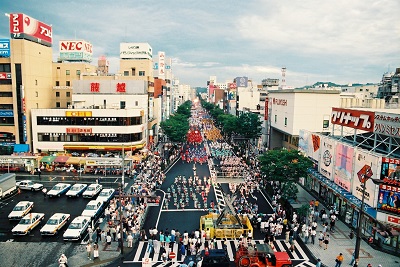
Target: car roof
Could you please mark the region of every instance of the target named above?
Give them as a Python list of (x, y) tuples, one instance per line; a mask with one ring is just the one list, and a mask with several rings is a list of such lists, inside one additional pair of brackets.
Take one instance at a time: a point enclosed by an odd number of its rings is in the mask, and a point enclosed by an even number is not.
[(82, 222), (84, 218), (85, 219), (88, 220), (90, 219), (86, 216), (76, 216), (78, 217), (74, 218), (72, 222), (76, 222), (74, 223), (78, 222)]
[(76, 183), (78, 184), (73, 184), (72, 187), (77, 186), (81, 186), (82, 185), (86, 186), (86, 184)]
[(56, 213), (50, 217), (53, 218), (59, 218), (64, 215), (68, 215), (70, 214), (62, 213)]
[(104, 190), (103, 188), (101, 192), (114, 191), (115, 191), (115, 190), (111, 188), (112, 189), (108, 188), (104, 188)]
[(21, 180), (23, 181), (19, 181), (22, 182), (34, 182), (31, 180)]
[(96, 204), (100, 202), (101, 204), (102, 202), (96, 199), (94, 200), (92, 200), (87, 203), (87, 205), (92, 204)]
[(18, 207), (20, 205), (25, 205), (29, 203), (33, 203), (29, 201), (21, 201), (17, 203)]
[(34, 217), (35, 216), (44, 214), (43, 215), (45, 214), (42, 213), (30, 213), (26, 214), (23, 218), (25, 219), (26, 218), (30, 218), (30, 216)]
[(89, 187), (95, 187), (101, 184), (94, 183), (92, 184), (90, 184)]
[(70, 186), (70, 184), (64, 183), (57, 183), (55, 186), (65, 185)]

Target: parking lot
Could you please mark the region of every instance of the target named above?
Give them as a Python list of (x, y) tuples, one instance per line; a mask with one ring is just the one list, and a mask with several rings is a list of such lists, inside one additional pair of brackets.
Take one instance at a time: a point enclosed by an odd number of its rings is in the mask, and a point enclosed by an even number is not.
[[(60, 197), (45, 198), (41, 191), (36, 192), (21, 190), (19, 191), (21, 192), (8, 199), (3, 200), (0, 204), (0, 242), (10, 241), (19, 242), (63, 242), (63, 234), (71, 221), (76, 217), (80, 215), (85, 208), (87, 204), (91, 199), (81, 197), (75, 198), (68, 198), (65, 194)], [(41, 223), (26, 236), (14, 236), (11, 231), (18, 221), (11, 221), (8, 219), (8, 215), (19, 201), (30, 201), (34, 202), (34, 206), (31, 212), (45, 213), (45, 218)], [(69, 221), (66, 226), (64, 226), (58, 234), (54, 236), (41, 236), (40, 231), (41, 228), (54, 213), (69, 213), (71, 216)], [(40, 183), (41, 183), (49, 190), (58, 182), (70, 183), (73, 184), (77, 182), (91, 184), (94, 180), (67, 181), (63, 181), (62, 177), (56, 178), (58, 177), (42, 177), (41, 181), (34, 181)], [(112, 184), (110, 180), (108, 184), (103, 185), (103, 188), (111, 188)], [(28, 177), (24, 177), (21, 179), (25, 179)]]

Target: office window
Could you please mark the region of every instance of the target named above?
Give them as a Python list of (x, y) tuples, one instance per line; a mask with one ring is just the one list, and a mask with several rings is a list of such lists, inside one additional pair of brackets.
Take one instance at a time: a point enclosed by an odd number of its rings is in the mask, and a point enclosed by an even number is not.
[(275, 124), (277, 121), (277, 115), (275, 115), (274, 120)]
[(76, 75), (80, 76), (79, 75), (81, 74), (81, 70), (76, 70)]
[(129, 71), (124, 71), (124, 76), (129, 76)]
[(56, 108), (60, 108), (61, 107), (60, 102), (56, 102)]
[(285, 117), (284, 121), (284, 125), (287, 126), (287, 117)]
[(66, 81), (66, 86), (70, 86), (70, 81)]
[(138, 101), (135, 101), (135, 106), (138, 106)]
[(71, 95), (71, 93), (70, 92), (66, 92), (66, 97), (70, 97)]
[(60, 97), (60, 92), (56, 92), (56, 97)]
[(70, 107), (71, 106), (71, 102), (67, 102), (67, 107)]
[(70, 70), (66, 70), (66, 75), (70, 75)]
[(139, 71), (139, 76), (145, 76), (145, 71)]
[(137, 75), (136, 74), (136, 69), (134, 68), (131, 69), (132, 75), (133, 76)]
[(0, 92), (0, 97), (12, 97), (12, 92)]
[(126, 103), (125, 101), (120, 101), (120, 109), (125, 109)]
[(59, 68), (61, 67), (57, 67), (57, 70), (61, 69)]
[(36, 78), (35, 81), (35, 85), (38, 85), (38, 82)]
[(36, 97), (38, 97), (38, 91), (35, 92)]
[(11, 72), (11, 64), (6, 63), (4, 64), (0, 64), (0, 72)]

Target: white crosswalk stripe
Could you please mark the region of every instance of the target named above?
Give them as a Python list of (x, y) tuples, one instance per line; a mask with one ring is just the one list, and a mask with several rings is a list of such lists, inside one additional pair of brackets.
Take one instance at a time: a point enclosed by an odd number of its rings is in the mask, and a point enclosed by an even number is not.
[[(131, 261), (128, 260), (124, 262), (129, 263), (127, 262), (135, 263), (142, 262), (143, 258), (148, 257), (152, 262), (154, 267), (162, 263), (160, 248), (159, 242), (155, 242), (154, 250), (150, 252), (146, 250), (148, 250), (148, 241), (140, 241), (136, 253)], [(278, 251), (286, 251), (289, 255), (292, 260), (303, 261), (295, 266), (304, 267), (315, 267), (315, 264), (309, 262), (309, 259), (299, 244), (295, 240), (295, 249), (292, 253), (289, 249), (290, 245), (283, 240), (277, 240), (274, 242), (275, 250)], [(185, 256), (180, 252), (180, 247), (178, 244), (174, 243), (171, 249), (176, 255), (176, 257), (163, 266), (179, 266), (180, 263), (184, 261)], [(234, 258), (239, 242), (238, 240), (228, 240), (226, 249), (229, 257), (230, 261), (234, 261)], [(252, 240), (252, 245), (259, 244), (264, 244), (264, 240)], [(222, 249), (223, 247), (223, 243), (221, 240), (217, 240), (217, 248)], [(204, 245), (200, 248), (203, 249)]]

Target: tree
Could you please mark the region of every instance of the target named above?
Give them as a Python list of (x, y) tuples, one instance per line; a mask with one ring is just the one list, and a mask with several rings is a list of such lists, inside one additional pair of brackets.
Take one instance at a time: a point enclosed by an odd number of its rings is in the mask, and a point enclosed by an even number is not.
[(241, 114), (238, 119), (238, 125), (237, 133), (244, 137), (245, 138), (254, 139), (252, 138), (257, 138), (261, 136), (261, 134), (262, 126), (261, 128), (262, 123), (260, 120), (258, 115), (253, 113), (247, 112)]
[(187, 118), (191, 116), (191, 101), (187, 101), (185, 102), (179, 106), (178, 107), (176, 112), (174, 113), (179, 114), (186, 116)]
[(226, 136), (230, 139), (231, 135), (237, 131), (238, 123), (238, 119), (236, 116), (229, 114), (222, 114), (218, 116), (217, 121), (221, 124), (223, 133)]
[(189, 118), (184, 115), (180, 114), (173, 114), (175, 115), (171, 115), (169, 119), (160, 123), (160, 126), (169, 139), (174, 142), (184, 142), (189, 129), (189, 123), (188, 119)]
[(281, 185), (281, 189), (282, 193), (285, 190), (287, 194), (286, 199), (290, 198), (290, 195), (298, 192), (293, 192), (292, 190), (294, 183), (298, 182), (299, 178), (307, 176), (307, 170), (313, 166), (313, 164), (311, 160), (303, 155), (297, 150), (290, 150), (282, 149), (280, 150), (270, 150), (260, 156), (259, 159), (261, 168), (261, 172), (265, 180), (270, 181), (279, 181)]

